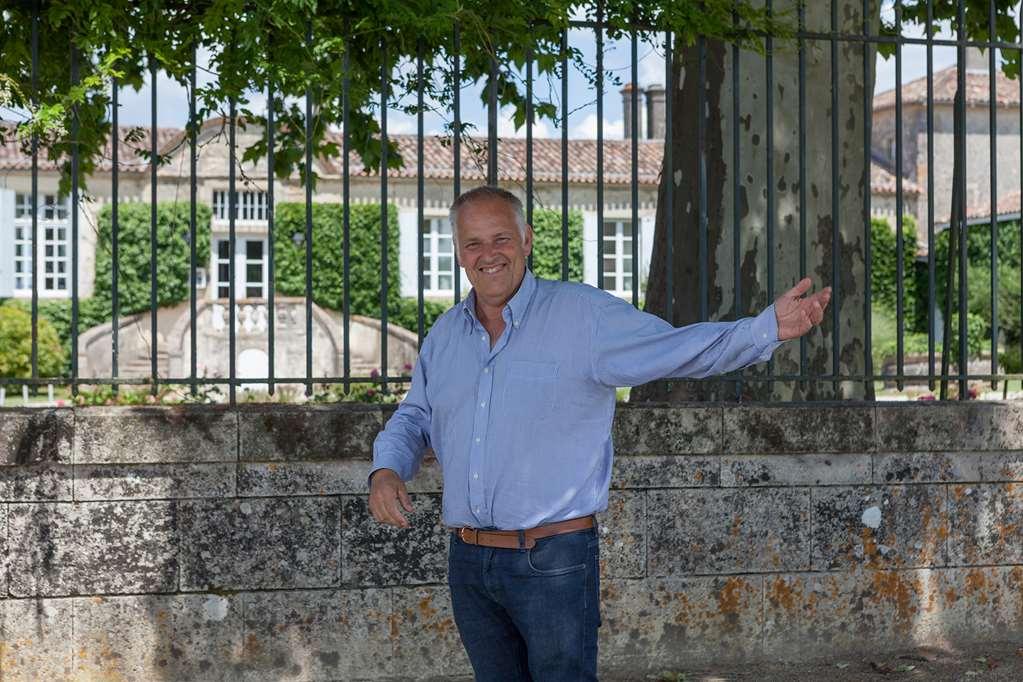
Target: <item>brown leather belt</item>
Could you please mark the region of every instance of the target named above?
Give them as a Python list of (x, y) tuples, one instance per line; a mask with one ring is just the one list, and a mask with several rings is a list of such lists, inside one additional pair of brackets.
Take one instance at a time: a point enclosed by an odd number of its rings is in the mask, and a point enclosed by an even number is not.
[(500, 530), (478, 529), (469, 527), (451, 528), (462, 541), (468, 544), (499, 548), (518, 549), (523, 548), (530, 549), (535, 546), (536, 540), (555, 535), (592, 528), (595, 524), (594, 517), (590, 516), (570, 519), (523, 530)]

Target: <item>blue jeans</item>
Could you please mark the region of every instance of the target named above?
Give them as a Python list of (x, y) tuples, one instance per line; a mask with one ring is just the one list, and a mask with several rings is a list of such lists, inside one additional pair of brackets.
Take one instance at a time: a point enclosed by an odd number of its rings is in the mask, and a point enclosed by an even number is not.
[(599, 593), (598, 535), (595, 527), (536, 540), (533, 549), (502, 549), (467, 544), (450, 533), (448, 577), (454, 617), (477, 680), (481, 682), (514, 681), (551, 682), (597, 680), (597, 631), (600, 624)]

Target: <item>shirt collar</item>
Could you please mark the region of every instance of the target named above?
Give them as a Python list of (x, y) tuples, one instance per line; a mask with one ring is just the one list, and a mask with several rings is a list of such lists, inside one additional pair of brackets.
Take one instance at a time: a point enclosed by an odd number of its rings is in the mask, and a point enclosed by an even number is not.
[[(537, 286), (536, 279), (530, 270), (526, 269), (521, 283), (517, 291), (504, 307), (509, 311), (512, 324), (517, 327), (522, 323)], [(475, 289), (473, 289), (461, 304), (470, 333), (478, 321), (475, 310)]]

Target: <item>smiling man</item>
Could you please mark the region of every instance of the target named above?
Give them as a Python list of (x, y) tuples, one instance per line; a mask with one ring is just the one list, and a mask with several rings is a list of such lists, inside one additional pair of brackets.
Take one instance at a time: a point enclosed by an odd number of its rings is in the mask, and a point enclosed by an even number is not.
[(811, 280), (804, 279), (758, 316), (731, 322), (708, 322), (677, 328), (591, 286), (537, 279), (525, 268), (534, 235), (524, 219), (520, 200), (505, 190), (485, 185), (462, 194), (452, 205), (450, 216), (459, 259), (473, 287), (468, 297), (438, 319), (423, 344), (409, 393), (375, 441), (369, 507), (377, 522), (408, 528), (406, 513), (414, 510), (404, 483), (416, 475), (426, 448), (432, 447), (442, 468), (444, 486), (442, 517), (449, 529), (448, 576), (455, 621), (478, 680), (596, 681), (599, 611), (598, 537), (594, 514), (607, 508), (613, 454), (610, 434), (618, 386), (631, 386), (666, 377), (707, 377), (768, 360), (781, 341), (797, 338), (821, 322), (830, 297), (830, 287), (808, 296)]

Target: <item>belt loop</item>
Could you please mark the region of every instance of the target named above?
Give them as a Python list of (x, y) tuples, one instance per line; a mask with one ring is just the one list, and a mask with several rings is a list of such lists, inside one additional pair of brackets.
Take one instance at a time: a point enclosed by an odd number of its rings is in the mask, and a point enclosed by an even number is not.
[(519, 549), (521, 550), (526, 548), (526, 541), (525, 532), (522, 528), (518, 531)]

